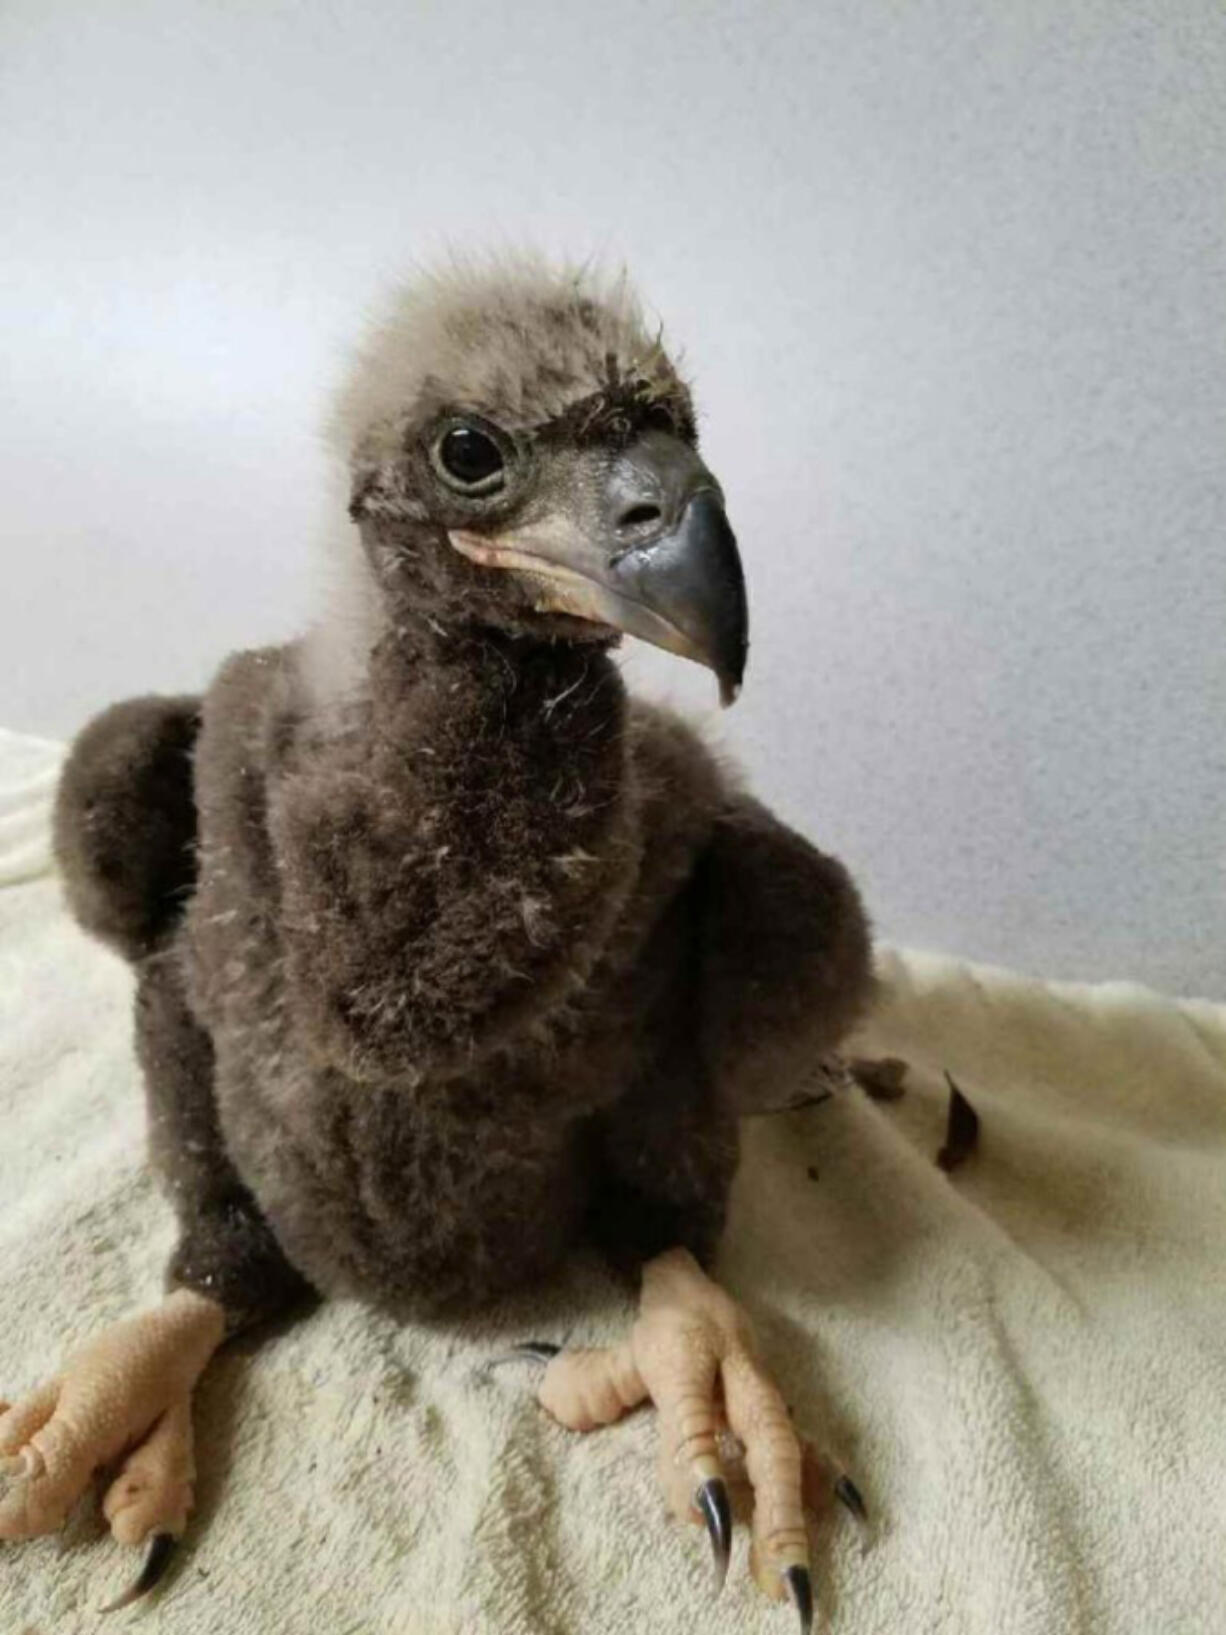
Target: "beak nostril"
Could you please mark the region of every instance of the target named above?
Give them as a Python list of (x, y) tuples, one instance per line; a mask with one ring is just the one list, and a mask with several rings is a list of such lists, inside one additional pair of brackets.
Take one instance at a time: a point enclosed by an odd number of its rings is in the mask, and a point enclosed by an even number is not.
[(628, 508), (617, 521), (618, 532), (637, 529), (647, 525), (657, 523), (661, 520), (662, 514), (658, 506), (648, 503), (641, 503)]

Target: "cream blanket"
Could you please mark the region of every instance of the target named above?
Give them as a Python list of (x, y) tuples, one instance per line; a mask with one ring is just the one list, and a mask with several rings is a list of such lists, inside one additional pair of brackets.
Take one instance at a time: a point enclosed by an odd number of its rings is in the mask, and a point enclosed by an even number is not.
[[(1133, 985), (1049, 985), (928, 955), (882, 953), (886, 1000), (864, 1048), (906, 1056), (917, 1068), (905, 1099), (886, 1107), (849, 1094), (797, 1113), (751, 1121), (722, 1275), (749, 1307), (800, 1421), (848, 1460), (880, 1522), (866, 1549), (849, 1517), (825, 1517), (814, 1554), (824, 1627), (851, 1635), (1191, 1635), (1226, 1631), (1226, 1007), (1165, 999)], [(320, 1630), (332, 1635), (552, 1632), (792, 1631), (794, 1614), (765, 1602), (748, 1582), (741, 1531), (724, 1599), (712, 1605), (704, 1536), (667, 1520), (656, 1487), (651, 1413), (582, 1440), (562, 1432), (535, 1407), (531, 1365), (484, 1366), (513, 1338), (603, 1339), (620, 1333), (630, 1313), (596, 1268), (578, 1265), (558, 1288), (461, 1331), (401, 1328), (352, 1304), (332, 1304), (284, 1331), (222, 1353), (198, 1393), (199, 1512), (180, 1568), (159, 1600), (133, 1616), (142, 1629), (191, 1635)], [(59, 753), (55, 746), (0, 734), (0, 1392), (23, 1391), (54, 1367), (66, 1344), (156, 1295), (172, 1223), (142, 1164), (142, 1101), (129, 1041), (129, 974), (66, 919), (49, 866), (46, 821)], [(60, 1538), (0, 1548), (0, 1635), (67, 1635), (97, 1627), (96, 1609), (133, 1568), (87, 1505)], [(934, 1167), (945, 1111), (941, 1068), (951, 1069), (982, 1115), (981, 1152), (950, 1178)]]

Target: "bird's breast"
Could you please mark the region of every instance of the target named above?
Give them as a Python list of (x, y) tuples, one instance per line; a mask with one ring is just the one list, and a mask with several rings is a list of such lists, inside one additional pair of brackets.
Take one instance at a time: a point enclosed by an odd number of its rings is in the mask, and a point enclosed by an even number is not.
[(262, 1093), (227, 1098), (227, 1140), (238, 1152), (242, 1171), (287, 1256), (315, 1287), (327, 1295), (356, 1297), (402, 1316), (464, 1311), (548, 1274), (574, 1242), (586, 1200), (587, 1181), (579, 1121), (502, 1115), (465, 1104), (455, 1085), (432, 1099), (427, 1089), (347, 1083), (336, 1073), (326, 1072), (263, 1085)]

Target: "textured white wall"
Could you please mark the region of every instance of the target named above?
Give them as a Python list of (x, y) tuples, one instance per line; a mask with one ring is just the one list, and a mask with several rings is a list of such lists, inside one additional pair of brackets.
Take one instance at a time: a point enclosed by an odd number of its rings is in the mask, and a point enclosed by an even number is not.
[[(1220, 0), (792, 0), (779, 4), (405, 3), (6, 0), (0, 10), (2, 654), (0, 722), (58, 735), (117, 694), (199, 685), (226, 649), (293, 630), (306, 604), (305, 560), (324, 486), (314, 430), (343, 345), (378, 282), (443, 245), (506, 239), (623, 256), (689, 356), (750, 572), (754, 643), (747, 695), (722, 728), (767, 798), (850, 860), (889, 934), (1057, 974), (1134, 976), (1179, 989), (1226, 994), (1226, 29)], [(706, 708), (707, 678), (655, 657), (633, 661), (651, 683)]]

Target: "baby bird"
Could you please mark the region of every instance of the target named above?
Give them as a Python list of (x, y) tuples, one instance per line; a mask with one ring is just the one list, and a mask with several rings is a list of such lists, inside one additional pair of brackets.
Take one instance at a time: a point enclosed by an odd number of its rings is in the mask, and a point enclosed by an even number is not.
[(0, 1415), (0, 1451), (21, 1479), (0, 1505), (0, 1538), (56, 1529), (97, 1468), (126, 1455), (103, 1506), (119, 1541), (153, 1544), (128, 1600), (155, 1581), (192, 1505), (191, 1391), (225, 1337), (315, 1294), (354, 1296), (408, 1319), (458, 1314), (548, 1276), (577, 1244), (595, 1244), (642, 1283), (641, 1315), (620, 1347), (548, 1356), (540, 1399), (565, 1425), (585, 1430), (651, 1399), (658, 1411), (669, 1497), (678, 1515), (705, 1518), (722, 1575), (732, 1528), (721, 1451), (739, 1438), (754, 1491), (754, 1575), (771, 1594), (790, 1596), (807, 1631), (813, 1603), (803, 1502), (808, 1457), (738, 1306), (708, 1278), (738, 1158), (738, 1116), (785, 1103), (858, 1019), (870, 994), (870, 942), (864, 911), (846, 871), (737, 788), (682, 721), (629, 697), (609, 651), (628, 633), (711, 667), (727, 703), (739, 690), (748, 647), (745, 581), (719, 483), (698, 454), (692, 396), (623, 280), (530, 262), (448, 273), (410, 286), (363, 346), (333, 419), (350, 474), (349, 531), (340, 580), (310, 633), (287, 646), (232, 655), (202, 697), (147, 697), (114, 706), (85, 727), (71, 750), (58, 796), (55, 845), (73, 912), (136, 968), (136, 1043), (147, 1089), (150, 1151), (181, 1228), (161, 1305), (103, 1330), (49, 1385)]

